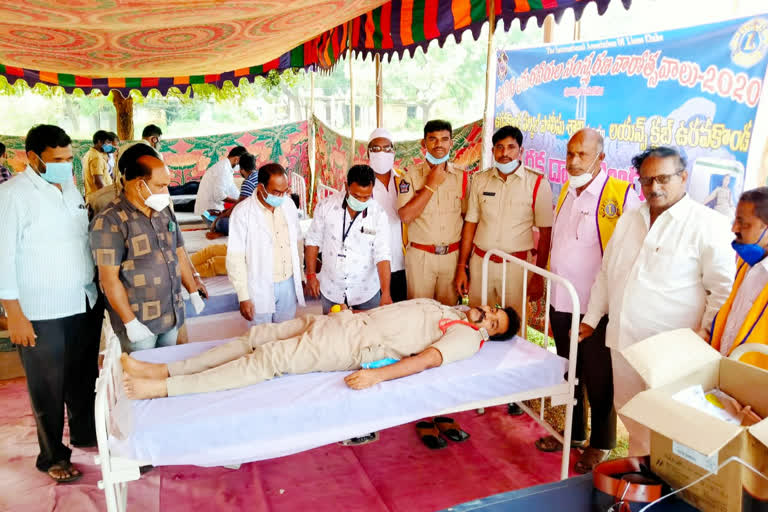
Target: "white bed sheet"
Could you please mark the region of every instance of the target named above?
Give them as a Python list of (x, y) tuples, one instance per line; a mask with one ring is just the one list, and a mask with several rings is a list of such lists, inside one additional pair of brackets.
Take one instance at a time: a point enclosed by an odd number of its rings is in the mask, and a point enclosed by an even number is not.
[[(342, 378), (350, 372), (318, 373), (286, 376), (236, 390), (132, 402), (133, 432), (124, 440), (112, 438), (110, 444), (113, 454), (158, 465), (175, 465), (190, 464), (205, 466), (237, 464), (289, 455), (363, 434), (414, 421), (469, 402), (496, 398), (537, 388), (562, 384), (568, 361), (520, 338), (505, 342), (489, 342), (472, 358), (358, 391), (347, 388)], [(137, 358), (153, 362), (167, 362), (191, 356), (222, 341), (196, 343), (136, 352)]]

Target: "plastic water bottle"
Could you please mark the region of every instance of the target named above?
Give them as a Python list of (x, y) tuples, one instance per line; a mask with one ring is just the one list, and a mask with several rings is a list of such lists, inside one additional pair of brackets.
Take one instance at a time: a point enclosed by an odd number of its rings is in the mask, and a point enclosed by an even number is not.
[(372, 369), (379, 368), (393, 364), (399, 361), (398, 359), (390, 358), (386, 358), (366, 363), (364, 363), (360, 366), (365, 369)]

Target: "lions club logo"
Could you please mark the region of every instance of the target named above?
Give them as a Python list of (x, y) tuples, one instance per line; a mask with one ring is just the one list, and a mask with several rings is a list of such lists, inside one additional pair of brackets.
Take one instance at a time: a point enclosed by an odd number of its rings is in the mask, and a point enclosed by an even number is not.
[(612, 219), (619, 217), (619, 208), (618, 203), (614, 200), (606, 200), (601, 204), (600, 209), (600, 215), (605, 218)]
[(731, 52), (731, 59), (737, 65), (744, 68), (749, 68), (760, 62), (765, 56), (768, 51), (768, 21), (763, 18), (755, 18), (741, 25), (733, 36), (729, 45)]

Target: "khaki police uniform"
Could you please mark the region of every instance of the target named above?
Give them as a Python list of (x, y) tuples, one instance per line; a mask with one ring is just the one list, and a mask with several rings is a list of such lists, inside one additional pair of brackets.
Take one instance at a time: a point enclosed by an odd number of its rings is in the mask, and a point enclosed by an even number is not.
[(216, 391), (244, 387), (288, 373), (297, 374), (324, 371), (339, 371), (360, 369), (362, 364), (386, 358), (401, 359), (421, 352), (430, 347), (440, 350), (443, 365), (470, 357), (480, 349), (482, 338), (478, 331), (466, 325), (454, 324), (443, 333), (438, 325), (442, 319), (467, 320), (463, 312), (429, 299), (417, 299), (397, 303), (354, 314), (348, 310), (328, 315), (307, 315), (286, 322), (263, 324), (252, 327), (247, 335), (186, 360), (168, 364), (169, 377), (166, 381), (169, 396)]
[[(458, 252), (463, 221), (463, 214), (466, 210), (466, 197), (469, 191), (469, 175), (449, 161), (447, 165), (448, 175), (445, 180), (435, 191), (421, 214), (406, 226), (409, 243), (406, 250), (405, 261), (408, 298), (434, 298), (443, 304), (454, 305), (457, 301), (457, 295), (453, 281), (458, 258)], [(419, 166), (408, 169), (405, 176), (398, 185), (398, 208), (402, 207), (412, 199), (416, 193), (424, 188), (431, 169), (425, 161)]]
[[(470, 303), (481, 304), (482, 270), (482, 256), (478, 255), (494, 248), (526, 260), (530, 250), (534, 248), (532, 227), (551, 227), (553, 223), (553, 204), (550, 184), (540, 172), (523, 166), (503, 179), (497, 168), (491, 168), (475, 175), (471, 185), (466, 221), (478, 224), (475, 233), (473, 251), (469, 264), (470, 284)], [(505, 305), (522, 312), (523, 268), (509, 263), (506, 270)], [(490, 261), (489, 265), (487, 304), (502, 304), (502, 263)]]

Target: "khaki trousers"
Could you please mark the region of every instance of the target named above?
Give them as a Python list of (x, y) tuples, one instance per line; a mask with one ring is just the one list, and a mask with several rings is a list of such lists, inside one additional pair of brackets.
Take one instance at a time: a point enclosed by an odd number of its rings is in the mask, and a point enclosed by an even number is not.
[(191, 255), (190, 259), (197, 272), (204, 278), (211, 277), (218, 275), (227, 275), (226, 264), (227, 244), (215, 244), (207, 247)]
[[(506, 264), (506, 287), (504, 293), (505, 299), (504, 303), (505, 307), (512, 307), (520, 316), (522, 312), (523, 268), (518, 265), (489, 262), (488, 273), (488, 286), (487, 305), (502, 304), (502, 274), (503, 268)], [(482, 263), (483, 259), (473, 253), (470, 259), (470, 305), (482, 305), (482, 300), (481, 292), (482, 288)]]
[[(642, 378), (621, 354), (617, 349), (611, 349), (614, 390), (614, 405), (617, 412), (637, 394), (648, 388)], [(629, 434), (629, 456), (641, 456), (650, 454), (650, 430), (642, 425), (622, 415), (618, 414)]]
[(354, 319), (350, 313), (347, 318), (340, 318), (338, 314), (329, 316), (307, 315), (286, 322), (263, 324), (252, 327), (248, 334), (228, 343), (219, 346), (186, 360), (170, 363), (168, 369), (170, 377), (166, 380), (168, 396), (217, 391), (249, 386), (287, 373), (298, 374), (320, 371), (343, 371), (360, 367), (360, 345), (363, 339), (361, 332), (365, 324)]
[(454, 285), (454, 279), (458, 258), (458, 251), (443, 255), (437, 255), (412, 247), (408, 247), (405, 257), (407, 292), (408, 299), (421, 298), (427, 298), (436, 300), (443, 304), (452, 306), (457, 304), (458, 295)]

